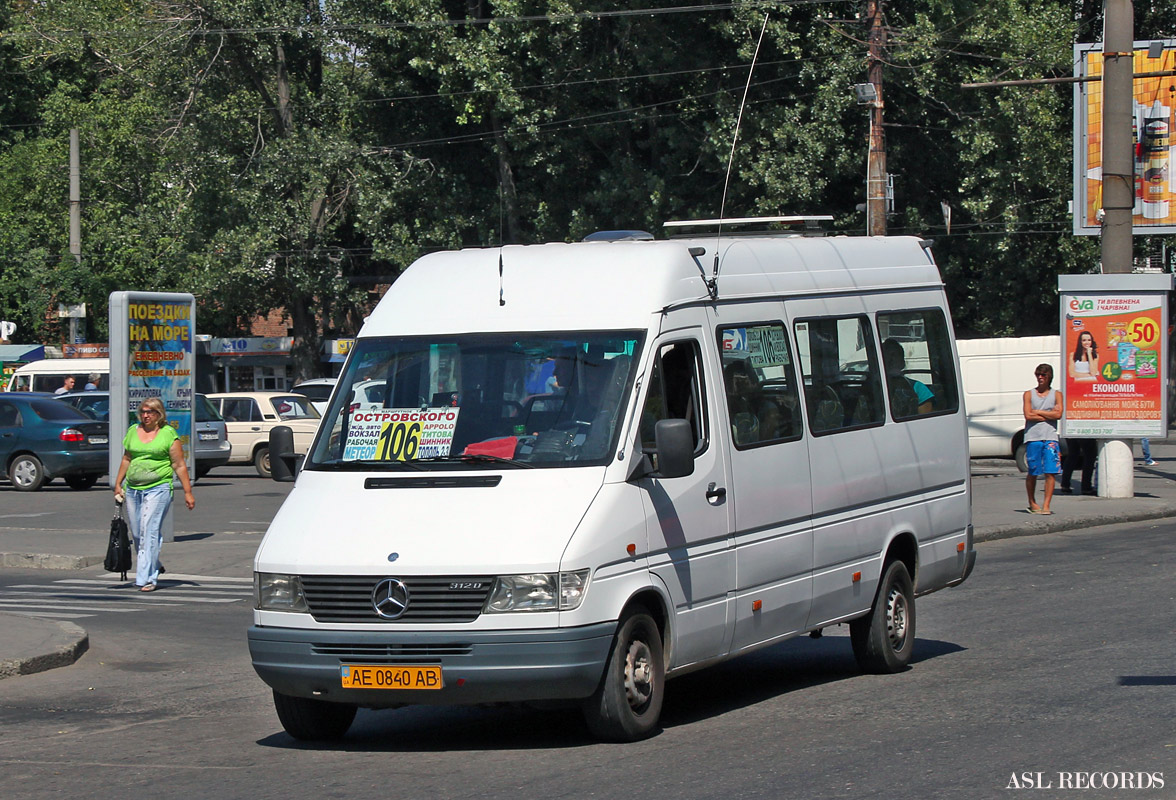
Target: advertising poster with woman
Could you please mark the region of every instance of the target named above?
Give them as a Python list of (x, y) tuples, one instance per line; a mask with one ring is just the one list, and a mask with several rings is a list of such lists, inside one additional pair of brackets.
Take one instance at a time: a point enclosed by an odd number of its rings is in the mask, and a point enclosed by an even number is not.
[(1062, 335), (1065, 409), (1063, 432), (1067, 437), (1116, 438), (1164, 437), (1164, 366), (1167, 351), (1164, 298), (1157, 294), (1062, 295), (1063, 315)]

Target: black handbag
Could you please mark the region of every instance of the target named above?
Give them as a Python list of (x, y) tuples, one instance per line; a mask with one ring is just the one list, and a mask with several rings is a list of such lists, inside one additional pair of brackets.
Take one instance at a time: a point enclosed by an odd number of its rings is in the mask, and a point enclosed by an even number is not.
[(105, 571), (122, 573), (120, 579), (125, 581), (132, 562), (131, 545), (127, 523), (123, 516), (123, 504), (118, 502), (117, 507), (118, 511), (112, 519), (107, 550), (104, 562)]

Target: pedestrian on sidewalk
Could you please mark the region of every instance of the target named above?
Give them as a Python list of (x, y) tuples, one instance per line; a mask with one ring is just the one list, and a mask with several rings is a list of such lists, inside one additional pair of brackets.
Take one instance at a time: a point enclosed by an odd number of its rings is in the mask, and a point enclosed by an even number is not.
[(1145, 437), (1141, 439), (1141, 446), (1144, 464), (1148, 466), (1156, 466), (1157, 462), (1152, 457), (1150, 449), (1150, 443), (1148, 438)]
[(171, 503), (173, 474), (179, 477), (188, 510), (194, 509), (195, 501), (183, 452), (175, 429), (167, 423), (165, 408), (158, 396), (141, 401), (138, 412), (140, 423), (129, 428), (123, 442), (124, 453), (114, 484), (115, 501), (120, 503), (125, 493), (127, 510), (135, 540), (137, 554), (136, 584), (142, 592), (154, 591), (161, 571), (162, 522)]
[[(1057, 431), (1057, 421), (1061, 418), (1063, 407), (1063, 397), (1061, 392), (1051, 388), (1053, 373), (1051, 365), (1042, 363), (1035, 368), (1036, 387), (1025, 392), (1023, 398), (1023, 411), (1026, 422), (1023, 439), (1025, 444), (1028, 475), (1026, 482), (1029, 512), (1035, 514), (1052, 514), (1050, 507), (1054, 491), (1055, 477), (1061, 472), (1060, 459), (1060, 448)], [(1044, 476), (1043, 502), (1039, 507), (1035, 497), (1037, 478)]]
[(1097, 454), (1096, 440), (1087, 438), (1066, 438), (1067, 453), (1063, 460), (1060, 484), (1060, 492), (1067, 494), (1073, 493), (1071, 478), (1073, 472), (1077, 469), (1081, 471), (1081, 494), (1086, 495), (1096, 495), (1093, 478)]

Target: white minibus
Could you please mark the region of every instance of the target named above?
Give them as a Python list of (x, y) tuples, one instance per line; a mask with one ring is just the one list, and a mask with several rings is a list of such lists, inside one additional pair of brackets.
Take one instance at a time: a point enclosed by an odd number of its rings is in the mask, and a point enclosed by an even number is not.
[(254, 668), (270, 688), (284, 730), (300, 740), (342, 737), (359, 707), (557, 700), (577, 706), (598, 738), (629, 742), (656, 732), (666, 679), (832, 625), (849, 624), (847, 645), (867, 672), (905, 670), (915, 648), (915, 597), (963, 582), (973, 567), (968, 445), (952, 327), (941, 278), (926, 242), (911, 237), (816, 237), (768, 233), (639, 240), (625, 238), (427, 254), (403, 273), (363, 324), (313, 444), (255, 556), (255, 619), (247, 634)]
[(109, 358), (78, 358), (62, 359), (43, 359), (20, 366), (12, 375), (7, 386), (8, 391), (54, 392), (65, 386), (66, 378), (74, 377), (73, 391), (82, 391), (92, 377), (97, 389), (105, 391), (109, 389)]

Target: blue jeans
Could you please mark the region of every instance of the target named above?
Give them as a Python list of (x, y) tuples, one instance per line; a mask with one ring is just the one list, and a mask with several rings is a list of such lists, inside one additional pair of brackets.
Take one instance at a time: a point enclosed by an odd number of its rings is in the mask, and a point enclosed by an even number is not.
[(172, 496), (171, 486), (166, 484), (144, 490), (128, 488), (126, 492), (126, 503), (129, 526), (134, 536), (137, 554), (136, 569), (136, 586), (142, 586), (156, 583), (159, 577), (160, 553), (162, 542), (162, 522), (171, 502)]
[(1152, 460), (1150, 449), (1149, 438), (1142, 438), (1141, 443), (1142, 453), (1144, 461), (1147, 462)]

